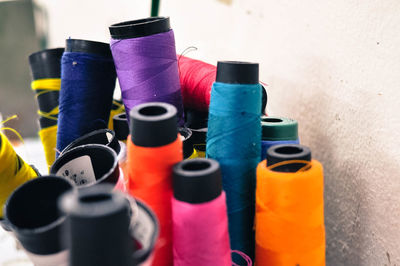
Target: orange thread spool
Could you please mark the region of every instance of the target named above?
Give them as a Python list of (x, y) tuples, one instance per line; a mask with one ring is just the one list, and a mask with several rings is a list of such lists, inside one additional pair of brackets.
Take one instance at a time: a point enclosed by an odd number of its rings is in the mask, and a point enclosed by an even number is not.
[(160, 225), (160, 236), (155, 249), (154, 259), (152, 265), (173, 265), (172, 238), (172, 212), (171, 208), (172, 188), (172, 166), (183, 159), (181, 138), (178, 136), (177, 125), (176, 108), (170, 104), (162, 103), (146, 103), (134, 107), (130, 112), (131, 126), (131, 134), (128, 138), (128, 159), (127, 170), (129, 179), (128, 186), (129, 193), (147, 203), (157, 215)]
[[(311, 153), (309, 162), (294, 159), (267, 166), (267, 160), (260, 162), (257, 168), (256, 213), (255, 223), (256, 231), (256, 266), (295, 265), (319, 266), (325, 264), (325, 236), (323, 206), (323, 167), (317, 160), (311, 160)], [(307, 165), (294, 172), (279, 172), (273, 170), (285, 165), (302, 163)], [(281, 146), (302, 146), (300, 145), (277, 145)]]

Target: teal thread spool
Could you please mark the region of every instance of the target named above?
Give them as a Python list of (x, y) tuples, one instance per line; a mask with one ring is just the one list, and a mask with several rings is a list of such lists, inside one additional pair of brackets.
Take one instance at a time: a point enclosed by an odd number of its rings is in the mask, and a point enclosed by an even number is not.
[(283, 117), (267, 116), (263, 116), (261, 119), (262, 132), (261, 151), (261, 161), (266, 159), (266, 154), (268, 149), (272, 146), (282, 144), (299, 144), (298, 131), (298, 124), (296, 120), (288, 118)]
[[(230, 239), (231, 249), (241, 251), (247, 254), (250, 258), (254, 259), (254, 233), (253, 229), (256, 170), (257, 165), (260, 160), (261, 148), (261, 124), (260, 119), (261, 99), (262, 95), (258, 77), (259, 64), (240, 62), (218, 62), (216, 82), (212, 86), (209, 115), (206, 153), (208, 158), (213, 158), (220, 163), (223, 180), (223, 187), (226, 192), (227, 200)], [(234, 255), (232, 260), (240, 265), (239, 256)]]

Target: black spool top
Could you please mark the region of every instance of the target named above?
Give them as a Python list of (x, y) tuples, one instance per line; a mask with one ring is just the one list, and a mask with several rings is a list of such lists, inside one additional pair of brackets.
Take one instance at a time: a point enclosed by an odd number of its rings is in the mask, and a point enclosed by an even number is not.
[(217, 68), (216, 81), (218, 82), (232, 84), (259, 84), (259, 64), (257, 63), (244, 62), (232, 61), (219, 61), (217, 64)]
[[(78, 187), (79, 188), (86, 188), (101, 183), (105, 183), (115, 185), (118, 181), (120, 175), (119, 170), (117, 156), (116, 152), (112, 149), (104, 145), (96, 144), (88, 144), (73, 148), (61, 154), (54, 162), (50, 169), (50, 173), (55, 174), (64, 166), (69, 165), (60, 175), (67, 179), (73, 180)], [(83, 164), (79, 163), (72, 166), (69, 164), (76, 159), (85, 160)], [(90, 174), (92, 169), (93, 171), (95, 181), (89, 181), (93, 179)], [(89, 156), (90, 162), (86, 161)]]
[(166, 145), (175, 141), (178, 133), (177, 124), (177, 110), (172, 104), (157, 102), (150, 102), (138, 105), (131, 109), (130, 114), (131, 127), (130, 128), (131, 138), (133, 143), (138, 146), (147, 147), (157, 147)]
[(48, 49), (40, 51), (34, 53), (29, 56), (29, 62), (33, 79), (34, 80), (40, 79), (55, 78), (61, 78), (61, 58), (65, 48), (56, 48), (54, 49)]
[(191, 129), (196, 129), (207, 128), (208, 126), (208, 117), (209, 113), (192, 109), (186, 109), (185, 112), (185, 117), (186, 123), (185, 121), (185, 126)]
[(84, 135), (75, 140), (68, 145), (61, 153), (61, 155), (67, 151), (79, 146), (89, 144), (99, 144), (107, 146), (111, 148), (112, 148), (118, 155), (121, 149), (120, 145), (115, 135), (115, 132), (109, 129), (98, 129), (100, 130), (95, 130)]
[(170, 25), (170, 21), (169, 17), (150, 17), (150, 18), (128, 21), (114, 24), (109, 27), (110, 34), (113, 39), (125, 39), (141, 37), (152, 35), (169, 31), (171, 29)]
[(213, 159), (197, 158), (196, 159), (186, 160), (177, 163), (173, 168), (173, 183), (174, 197), (178, 200), (190, 203), (201, 203), (210, 201), (216, 198), (221, 194), (222, 188), (222, 178), (219, 163)]
[[(273, 165), (277, 163), (292, 160), (301, 160), (311, 162), (312, 157), (311, 155), (311, 151), (308, 147), (298, 144), (282, 144), (278, 145), (274, 145), (267, 150), (266, 160), (267, 158), (267, 166)], [(300, 169), (306, 165), (303, 163), (291, 163), (285, 165), (279, 166), (272, 169), (272, 171), (281, 172), (296, 172)]]
[(262, 94), (262, 99), (261, 114), (265, 114), (265, 110), (267, 105), (268, 97), (267, 92), (264, 86), (262, 85), (261, 84)]
[(112, 56), (110, 48), (110, 45), (107, 43), (93, 41), (78, 39), (66, 39), (66, 46), (65, 51), (68, 52), (79, 52), (93, 54), (111, 58)]
[(19, 241), (25, 249), (34, 254), (46, 255), (57, 253), (64, 249), (60, 242), (61, 227), (65, 222), (65, 215), (60, 214), (57, 205), (58, 198), (64, 193), (73, 189), (73, 184), (67, 180), (53, 175), (49, 175), (33, 179), (25, 183), (16, 189), (9, 198), (5, 206), (5, 218), (9, 227), (14, 233)]
[(186, 159), (190, 157), (193, 153), (193, 149), (192, 132), (189, 128), (181, 127), (177, 129), (179, 130), (178, 131), (183, 138), (182, 142), (183, 148), (183, 155), (184, 159)]
[(122, 141), (126, 140), (129, 134), (129, 125), (128, 125), (126, 113), (124, 113), (126, 112), (115, 115), (113, 118), (113, 126), (115, 133), (116, 138), (121, 141)]
[(78, 266), (82, 265), (116, 265), (127, 266), (134, 265), (133, 260), (134, 243), (130, 236), (130, 216), (131, 209), (128, 201), (123, 194), (112, 192), (110, 187), (106, 186), (97, 186), (78, 191), (78, 193), (67, 193), (60, 198), (59, 202), (59, 206), (63, 213), (69, 216), (65, 232), (67, 236), (65, 245), (69, 246), (70, 254), (70, 265)]

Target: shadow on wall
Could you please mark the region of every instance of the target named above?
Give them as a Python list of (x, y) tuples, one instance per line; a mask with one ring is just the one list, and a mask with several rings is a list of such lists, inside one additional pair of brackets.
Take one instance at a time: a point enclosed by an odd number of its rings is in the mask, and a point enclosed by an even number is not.
[[(0, 113), (2, 113), (4, 119), (12, 115), (17, 114), (18, 118), (7, 123), (7, 125), (15, 129), (25, 137), (32, 136), (37, 136), (37, 129), (38, 131), (36, 110), (37, 110), (34, 94), (31, 90), (30, 85), (31, 80), (28, 60), (28, 56), (39, 49), (39, 41), (35, 33), (35, 27), (33, 13), (33, 5), (31, 0), (16, 0), (0, 2), (0, 58), (1, 62), (0, 67)], [(15, 135), (8, 135), (13, 138)]]
[[(276, 108), (299, 121), (299, 130), (301, 143), (308, 146), (312, 149), (313, 157), (324, 164), (324, 183), (326, 239), (327, 246), (326, 259), (327, 265), (379, 265), (395, 265), (399, 263), (399, 257), (390, 256), (398, 251), (395, 246), (396, 239), (386, 239), (384, 230), (379, 226), (387, 221), (377, 220), (373, 217), (378, 211), (376, 202), (380, 202), (384, 194), (395, 194), (396, 189), (391, 186), (389, 181), (378, 188), (376, 184), (380, 179), (385, 180), (385, 172), (378, 169), (389, 169), (387, 164), (391, 164), (391, 170), (386, 173), (400, 173), (400, 168), (387, 154), (378, 141), (372, 141), (376, 138), (370, 128), (375, 126), (370, 121), (374, 115), (368, 105), (370, 101), (368, 95), (347, 93), (349, 85), (337, 86), (345, 81), (335, 81), (330, 74), (330, 63), (313, 57), (310, 63), (301, 74), (301, 83), (295, 83), (273, 77), (271, 85), (279, 88), (279, 104), (284, 107)], [(389, 208), (393, 202), (382, 202), (381, 208)], [(290, 106), (281, 103), (295, 103)], [(389, 227), (396, 234), (397, 230)]]

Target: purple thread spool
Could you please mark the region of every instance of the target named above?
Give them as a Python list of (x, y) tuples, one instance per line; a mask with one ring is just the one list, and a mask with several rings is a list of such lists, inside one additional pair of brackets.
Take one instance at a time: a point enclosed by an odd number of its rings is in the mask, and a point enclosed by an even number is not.
[(169, 17), (153, 17), (145, 19), (124, 22), (112, 25), (109, 28), (111, 35), (111, 49), (115, 64), (121, 89), (122, 97), (125, 107), (127, 115), (133, 107), (139, 104), (149, 102), (163, 102), (173, 104), (177, 109), (178, 122), (179, 126), (183, 126), (184, 122), (183, 115), (183, 107), (175, 45), (174, 34), (170, 26)]

